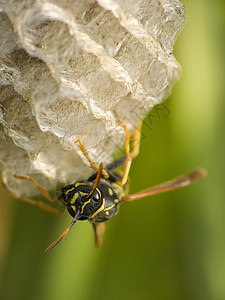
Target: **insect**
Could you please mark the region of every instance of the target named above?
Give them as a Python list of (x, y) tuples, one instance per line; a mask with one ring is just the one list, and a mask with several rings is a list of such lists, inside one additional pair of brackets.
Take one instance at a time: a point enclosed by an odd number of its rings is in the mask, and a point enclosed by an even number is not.
[[(133, 132), (132, 139), (132, 151), (130, 151), (130, 134), (128, 129), (124, 122), (119, 121), (120, 125), (124, 128), (126, 134), (125, 145), (126, 155), (115, 160), (104, 169), (102, 162), (98, 165), (91, 160), (81, 140), (76, 141), (83, 154), (89, 162), (90, 166), (95, 172), (86, 180), (68, 185), (62, 188), (62, 193), (53, 200), (48, 192), (33, 179), (28, 176), (22, 176), (14, 174), (16, 178), (30, 181), (40, 192), (45, 198), (51, 202), (59, 202), (63, 205), (59, 210), (41, 201), (35, 201), (32, 199), (14, 194), (12, 195), (38, 207), (53, 213), (63, 213), (66, 209), (73, 218), (71, 223), (66, 229), (45, 251), (49, 251), (59, 244), (78, 220), (87, 220), (93, 225), (95, 236), (95, 243), (97, 247), (101, 246), (105, 228), (105, 222), (117, 214), (119, 206), (122, 202), (130, 202), (141, 198), (174, 190), (193, 184), (206, 176), (206, 171), (200, 168), (196, 168), (191, 172), (171, 180), (147, 189), (134, 194), (128, 194), (128, 187), (127, 183), (129, 171), (131, 166), (132, 159), (138, 155), (139, 151), (140, 142), (141, 122), (136, 126)], [(123, 174), (121, 174), (115, 169), (124, 164)]]

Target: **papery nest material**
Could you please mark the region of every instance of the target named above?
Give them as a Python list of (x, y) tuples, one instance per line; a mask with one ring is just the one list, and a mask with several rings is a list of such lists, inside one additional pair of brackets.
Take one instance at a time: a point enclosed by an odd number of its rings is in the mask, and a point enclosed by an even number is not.
[(78, 175), (86, 172), (88, 168), (78, 152), (75, 140), (81, 139), (95, 163), (109, 161), (112, 154), (123, 144), (124, 132), (117, 122), (121, 118), (131, 131), (137, 120), (143, 119), (148, 111), (168, 97), (172, 87), (179, 77), (181, 69), (172, 54), (173, 44), (185, 21), (185, 10), (182, 4), (174, 0), (122, 0), (74, 1), (0, 0), (0, 122), (2, 127), (0, 132), (0, 160), (3, 180), (8, 189), (19, 194), (30, 195), (37, 192), (29, 183), (21, 182), (13, 177), (14, 173), (32, 176), (41, 184), (51, 190), (56, 188), (58, 182), (65, 183), (74, 182)]

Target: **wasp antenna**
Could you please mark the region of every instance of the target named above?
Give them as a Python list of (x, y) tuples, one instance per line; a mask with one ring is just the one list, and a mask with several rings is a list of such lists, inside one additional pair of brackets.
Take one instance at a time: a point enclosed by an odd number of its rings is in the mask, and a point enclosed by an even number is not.
[(68, 233), (69, 231), (76, 222), (78, 219), (80, 215), (80, 211), (78, 211), (72, 221), (68, 228), (55, 240), (52, 244), (45, 249), (45, 252), (48, 252), (57, 246), (64, 238)]
[(99, 166), (97, 176), (93, 187), (91, 192), (89, 193), (88, 197), (90, 197), (98, 185), (101, 178), (103, 167), (103, 163), (101, 162)]

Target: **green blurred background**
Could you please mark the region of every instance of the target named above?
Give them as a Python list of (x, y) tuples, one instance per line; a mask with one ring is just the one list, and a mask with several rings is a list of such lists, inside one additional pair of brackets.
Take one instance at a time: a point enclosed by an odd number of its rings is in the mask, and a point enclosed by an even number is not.
[(186, 172), (199, 165), (208, 170), (208, 177), (203, 181), (188, 188), (122, 205), (117, 217), (108, 222), (104, 244), (100, 250), (94, 249), (92, 228), (88, 222), (79, 222), (62, 244), (53, 251), (47, 254), (42, 251), (68, 226), (70, 219), (69, 215), (55, 216), (18, 201), (7, 198), (7, 193), (1, 190), (0, 215), (0, 300), (16, 300), (79, 299), (83, 300), (108, 299), (201, 300), (225, 300), (225, 210), (224, 181), (225, 177), (224, 98), (225, 61), (224, 57), (225, 19), (225, 1), (195, 0), (184, 2), (188, 11), (187, 24), (177, 40), (174, 52), (183, 69), (182, 77), (173, 90), (173, 94), (159, 110), (151, 112), (144, 122), (143, 137), (140, 155), (134, 161), (130, 175), (132, 193)]

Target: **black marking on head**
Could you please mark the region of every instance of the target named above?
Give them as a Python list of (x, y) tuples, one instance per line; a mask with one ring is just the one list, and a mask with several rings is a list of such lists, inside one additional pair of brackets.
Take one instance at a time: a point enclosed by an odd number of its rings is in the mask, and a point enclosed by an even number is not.
[(91, 215), (97, 211), (101, 205), (101, 193), (97, 187), (90, 196), (90, 193), (93, 187), (92, 184), (77, 183), (74, 185), (69, 185), (63, 188), (62, 191), (64, 202), (71, 216), (74, 217), (76, 213), (77, 209), (78, 210), (80, 211), (80, 215), (79, 220), (85, 220), (91, 217)]

